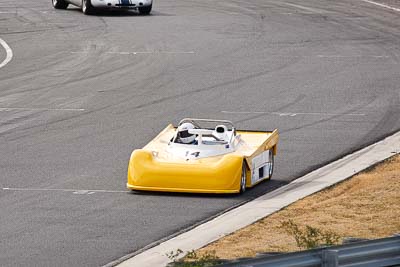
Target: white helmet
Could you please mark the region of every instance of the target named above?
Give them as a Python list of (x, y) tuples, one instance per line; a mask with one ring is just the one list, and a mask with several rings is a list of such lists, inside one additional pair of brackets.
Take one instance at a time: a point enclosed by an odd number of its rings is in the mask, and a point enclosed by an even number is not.
[(190, 134), (189, 131), (190, 129), (194, 129), (195, 128), (193, 124), (191, 123), (182, 123), (178, 128), (178, 140), (183, 143), (187, 144), (192, 143), (195, 139), (196, 136), (194, 134)]

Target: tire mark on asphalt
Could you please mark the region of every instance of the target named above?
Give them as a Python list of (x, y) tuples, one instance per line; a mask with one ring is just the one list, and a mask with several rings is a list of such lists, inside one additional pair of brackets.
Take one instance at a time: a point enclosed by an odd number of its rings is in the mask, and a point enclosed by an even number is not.
[(290, 128), (279, 132), (282, 134), (298, 130), (312, 126), (314, 126), (318, 124), (330, 121), (343, 116), (349, 113), (355, 113), (360, 109), (364, 108), (374, 101), (375, 101), (375, 99), (371, 99), (368, 103), (364, 103), (354, 107), (346, 111), (330, 117), (325, 119), (321, 119), (313, 122), (304, 124), (297, 127)]
[(237, 79), (228, 80), (228, 81), (205, 87), (182, 93), (171, 95), (142, 104), (132, 107), (132, 109), (140, 109), (165, 102), (171, 100), (189, 96), (213, 90), (220, 87), (224, 87), (229, 85), (236, 84), (256, 78), (281, 70), (292, 64), (292, 62), (288, 62), (290, 63), (283, 64), (283, 65), (271, 70), (269, 70), (258, 72), (237, 78)]
[[(293, 63), (289, 62), (272, 70), (268, 70), (255, 73), (235, 79), (220, 83), (210, 86), (179, 94), (170, 95), (162, 98), (132, 107), (131, 110), (140, 110), (147, 107), (158, 104), (168, 101), (201, 93), (213, 90), (217, 88), (239, 83), (278, 71), (285, 68)], [(78, 114), (54, 120), (55, 121), (47, 121), (38, 123), (34, 125), (30, 125), (25, 127), (18, 127), (20, 131), (25, 131), (35, 129), (39, 129), (43, 127), (71, 120), (82, 116), (86, 116), (90, 114), (105, 110), (116, 105), (131, 101), (128, 97), (118, 103), (114, 104), (107, 105), (97, 109), (90, 110), (86, 110)], [(13, 137), (8, 139), (10, 141), (20, 139), (14, 135), (16, 129), (11, 129), (0, 133), (0, 137), (5, 137), (10, 134), (13, 134)], [(82, 80), (88, 79), (86, 78), (80, 79)], [(303, 98), (306, 96), (300, 96)], [(72, 82), (77, 82), (75, 81), (69, 81)]]
[[(283, 110), (300, 102), (306, 98), (306, 95), (304, 94), (300, 94), (296, 99), (291, 102), (287, 104), (282, 106), (274, 111), (275, 112), (280, 112)], [(233, 122), (236, 124), (237, 124), (251, 120), (263, 117), (267, 115), (267, 114), (263, 113), (265, 114), (258, 114), (245, 119), (240, 120)]]
[[(354, 107), (344, 112), (335, 114), (335, 115), (330, 116), (327, 118), (325, 118), (298, 126), (283, 130), (280, 131), (280, 134), (288, 133), (294, 131), (298, 130), (312, 126), (314, 126), (318, 124), (327, 122), (341, 117), (346, 115), (350, 113), (353, 114), (357, 112), (358, 110), (367, 106), (372, 103), (376, 99), (371, 99), (368, 103), (364, 103)], [(258, 114), (238, 121), (234, 121), (235, 124), (261, 118), (270, 114), (266, 113), (263, 113), (265, 114)], [(288, 107), (294, 104), (295, 103), (299, 102), (299, 99), (301, 99), (301, 94), (297, 99), (290, 103), (280, 108), (278, 111)]]
[(356, 146), (360, 146), (363, 144), (363, 140), (367, 140), (376, 138), (377, 137), (377, 133), (381, 132), (383, 130), (386, 132), (391, 132), (394, 130), (398, 130), (393, 128), (397, 123), (400, 119), (400, 93), (396, 95), (396, 92), (393, 92), (393, 96), (389, 99), (390, 103), (387, 107), (387, 108), (382, 118), (370, 131), (360, 138), (360, 142), (356, 144)]
[(298, 9), (307, 11), (313, 13), (318, 14), (327, 13), (327, 11), (317, 8), (306, 7), (306, 6), (296, 4), (288, 3), (282, 3), (285, 5), (296, 8)]

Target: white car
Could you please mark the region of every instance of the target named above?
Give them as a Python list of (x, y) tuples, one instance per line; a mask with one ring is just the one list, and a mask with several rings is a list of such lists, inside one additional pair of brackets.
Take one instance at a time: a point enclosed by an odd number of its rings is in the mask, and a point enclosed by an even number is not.
[(95, 9), (134, 9), (138, 10), (140, 14), (146, 15), (150, 13), (152, 8), (152, 0), (52, 0), (52, 4), (54, 8), (59, 9), (66, 9), (70, 3), (71, 4), (77, 6), (81, 8), (84, 14), (93, 14)]

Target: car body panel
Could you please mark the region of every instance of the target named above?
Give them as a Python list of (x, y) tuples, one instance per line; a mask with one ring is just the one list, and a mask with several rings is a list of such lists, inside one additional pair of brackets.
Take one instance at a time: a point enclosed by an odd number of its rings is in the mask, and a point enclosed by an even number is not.
[(227, 155), (221, 159), (210, 164), (204, 164), (197, 162), (188, 163), (182, 162), (163, 162), (155, 160), (151, 152), (146, 150), (135, 150), (132, 155), (129, 166), (127, 188), (137, 190), (165, 191), (172, 192), (190, 192), (205, 193), (209, 192), (220, 193), (233, 193), (238, 191), (242, 167), (242, 158), (234, 155)]

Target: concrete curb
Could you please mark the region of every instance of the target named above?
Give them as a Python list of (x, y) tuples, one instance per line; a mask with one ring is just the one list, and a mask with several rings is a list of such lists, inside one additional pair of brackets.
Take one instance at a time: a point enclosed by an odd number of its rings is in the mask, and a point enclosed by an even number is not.
[(170, 239), (135, 256), (125, 261), (118, 265), (120, 267), (128, 267), (139, 266), (144, 267), (165, 266), (170, 261), (166, 254), (179, 249), (185, 252), (198, 249), (222, 237), (232, 233), (257, 221), (303, 198), (351, 177), (357, 173), (400, 152), (400, 132), (397, 133), (382, 140), (312, 172), (274, 191), (268, 193), (258, 198), (239, 207), (229, 211), (195, 228)]

